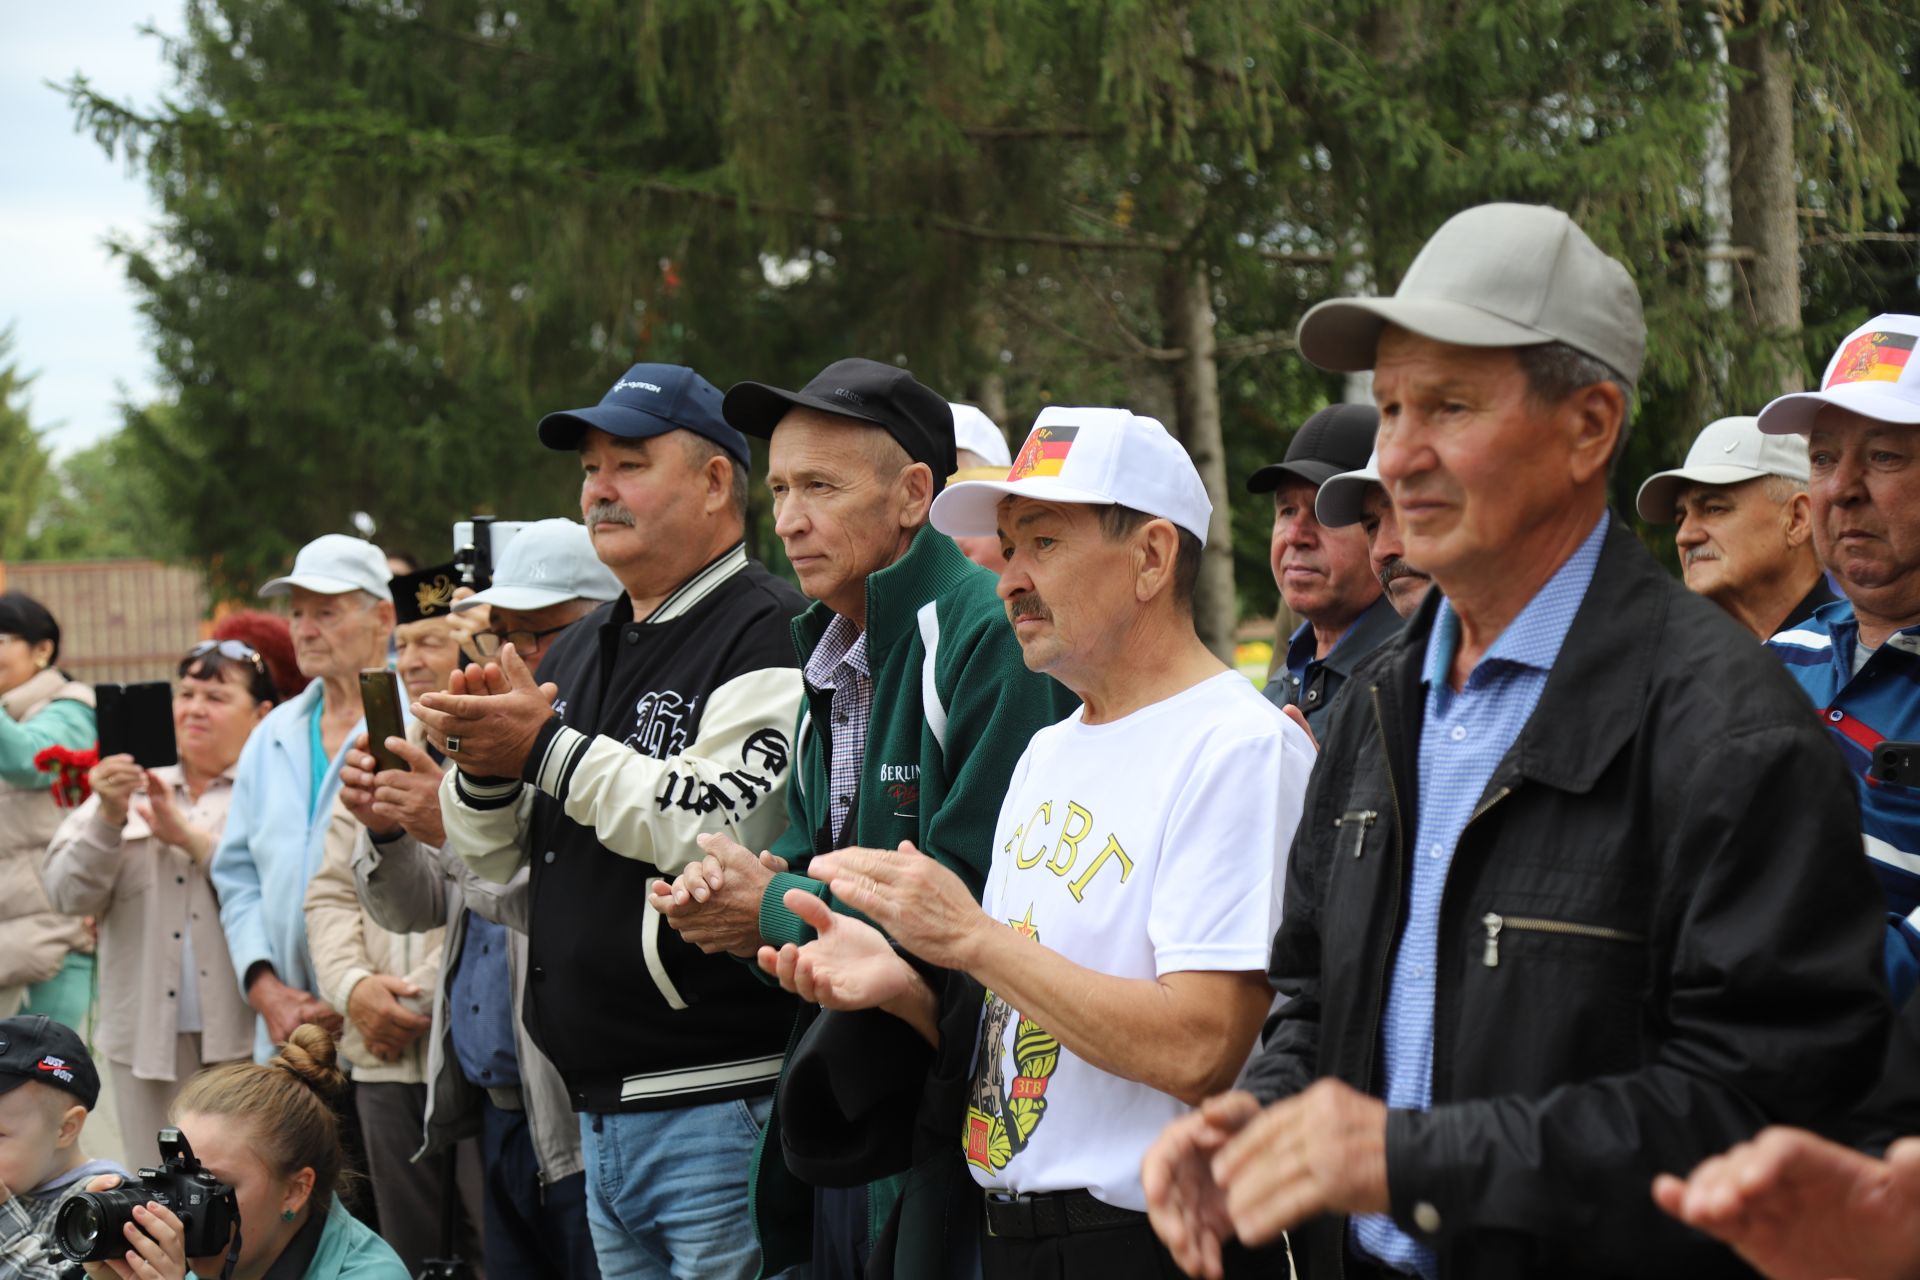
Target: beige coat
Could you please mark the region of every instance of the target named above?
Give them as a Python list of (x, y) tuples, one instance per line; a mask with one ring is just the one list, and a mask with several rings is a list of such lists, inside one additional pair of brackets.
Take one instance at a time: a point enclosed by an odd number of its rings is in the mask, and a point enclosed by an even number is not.
[[(407, 1003), (423, 1014), (429, 1014), (438, 978), (444, 929), (438, 928), (422, 933), (399, 933), (382, 928), (364, 910), (357, 895), (353, 869), (354, 847), (363, 827), (336, 798), (325, 838), (322, 865), (309, 884), (305, 900), (309, 948), (320, 996), (346, 1017), (352, 989), (373, 973), (407, 976), (423, 994)], [(381, 1062), (371, 1052), (349, 1016), (342, 1036), (341, 1053), (350, 1062), (352, 1079), (359, 1082), (426, 1083), (429, 1034), (413, 1041), (397, 1062)]]
[[(241, 997), (207, 869), (183, 849), (161, 842), (135, 811), (121, 828), (102, 820), (96, 795), (68, 816), (53, 839), (45, 870), (46, 891), (56, 909), (99, 918), (100, 942), (98, 1048), (112, 1061), (130, 1064), (135, 1078), (170, 1082), (175, 1078), (178, 990), (182, 978), (183, 932), (190, 936), (197, 973), (186, 979), (195, 983), (201, 1014), (201, 1060), (210, 1063), (251, 1058), (255, 1014)], [(153, 771), (170, 786), (186, 821), (220, 838), (232, 792), (232, 771), (211, 781), (197, 803), (191, 799), (178, 765)]]
[[(19, 1006), (25, 987), (56, 976), (70, 951), (91, 951), (91, 938), (80, 918), (55, 913), (43, 887), (41, 874), (49, 844), (65, 815), (47, 787), (21, 788), (0, 785), (0, 1015), (10, 1014)], [(49, 667), (0, 697), (0, 710), (21, 724), (55, 701), (69, 698), (93, 706), (93, 691)]]

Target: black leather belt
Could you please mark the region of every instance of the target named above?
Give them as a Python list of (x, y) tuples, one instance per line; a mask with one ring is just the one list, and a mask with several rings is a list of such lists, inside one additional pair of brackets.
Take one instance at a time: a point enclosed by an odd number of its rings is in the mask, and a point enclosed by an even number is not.
[(1100, 1201), (1084, 1190), (1066, 1191), (1013, 1196), (991, 1191), (984, 1194), (988, 1234), (998, 1237), (1017, 1238), (1037, 1238), (1147, 1224), (1147, 1214), (1115, 1207)]

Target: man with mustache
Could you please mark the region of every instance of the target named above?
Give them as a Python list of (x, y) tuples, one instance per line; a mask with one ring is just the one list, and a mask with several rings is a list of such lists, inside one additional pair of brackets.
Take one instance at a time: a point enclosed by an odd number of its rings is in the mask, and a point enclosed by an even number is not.
[(1818, 608), (1835, 600), (1815, 553), (1810, 512), (1806, 450), (1798, 438), (1761, 433), (1756, 417), (1723, 417), (1701, 430), (1681, 468), (1658, 473), (1642, 483), (1636, 505), (1642, 517), (1652, 523), (1677, 523), (1676, 543), (1687, 587), (1719, 605), (1763, 641), (1806, 620)]
[(1558, 209), (1499, 203), (1460, 212), (1433, 233), (1391, 297), (1336, 298), (1308, 311), (1298, 332), (1301, 355), (1331, 372), (1373, 371), (1380, 467), (1410, 558), (1438, 587), (1349, 682), (1309, 785), (1268, 972), (1281, 999), (1241, 1088), (1170, 1124), (1144, 1160), (1143, 1180), (1156, 1229), (1191, 1275), (1218, 1275), (1224, 1241), (1259, 1245), (1287, 1234), (1301, 1280), (1421, 1277), (1707, 1280), (1747, 1274), (1731, 1253), (1663, 1216), (1647, 1193), (1656, 1174), (1687, 1169), (1771, 1122), (1817, 1124), (1842, 1116), (1873, 1083), (1887, 1036), (1879, 896), (1855, 848), (1858, 826), (1843, 767), (1783, 672), (1720, 610), (1683, 588), (1607, 510), (1608, 474), (1623, 442), (1647, 330), (1630, 274)]
[[(1023, 455), (1050, 440), (1063, 442), (1058, 472), (955, 484), (934, 505), (935, 527), (956, 537), (993, 535), (1001, 550), (999, 590), (1028, 668), (1053, 675), (1085, 700), (1082, 708), (1032, 738), (999, 805), (985, 896), (913, 848), (839, 850), (812, 863), (842, 901), (887, 932), (793, 891), (788, 903), (821, 930), (807, 945), (761, 949), (759, 964), (805, 998), (839, 1011), (878, 1008), (916, 1027), (934, 1047), (935, 1077), (951, 1082), (927, 1115), (942, 1147), (963, 1154), (970, 1174), (949, 1228), (977, 1239), (985, 1280), (1033, 1277), (1167, 1277), (1174, 1266), (1147, 1223), (1139, 1160), (1162, 1126), (1236, 1078), (1272, 998), (1262, 971), (1278, 905), (1271, 890), (1285, 863), (1314, 754), (1306, 735), (1207, 650), (1195, 632), (1192, 601), (1212, 504), (1188, 455), (1157, 421), (1119, 409), (1051, 407), (1041, 412)], [(839, 1082), (815, 1075), (811, 1090), (823, 1108)], [(782, 1106), (808, 1096), (796, 1072)]]
[[(1063, 717), (1076, 701), (1060, 684), (1026, 669), (995, 592), (995, 578), (928, 523), (929, 508), (956, 467), (955, 419), (948, 403), (902, 368), (856, 357), (835, 361), (797, 392), (748, 381), (731, 387), (724, 402), (725, 417), (742, 431), (769, 439), (767, 483), (773, 497), (776, 531), (813, 605), (792, 627), (807, 686), (786, 833), (761, 860), (746, 835), (706, 839), (707, 860), (649, 899), (685, 938), (750, 959), (762, 944), (804, 943), (815, 928), (786, 904), (792, 890), (844, 907), (808, 869), (814, 857), (848, 846), (915, 848), (955, 873), (977, 896), (992, 856), (993, 820), (1016, 761), (1035, 732)], [(896, 1207), (925, 1204), (891, 1168), (807, 1186), (783, 1154), (788, 1127), (819, 1129), (827, 1112), (791, 1113), (783, 1106), (768, 1127), (755, 1173), (754, 1214), (767, 1272), (811, 1261), (815, 1280), (855, 1277), (896, 1260), (872, 1256), (881, 1238), (896, 1239), (905, 1253), (928, 1242), (909, 1221), (889, 1229)], [(834, 1036), (838, 1028), (803, 1007), (787, 1060), (822, 1059), (849, 1094), (872, 1100), (893, 1089), (918, 1096), (925, 1074), (902, 1069), (896, 1046)], [(1037, 444), (1013, 469), (1056, 470), (1064, 441)], [(917, 1277), (930, 1273), (902, 1259), (891, 1274)], [(950, 1147), (937, 1171), (952, 1174), (959, 1161)], [(850, 1143), (857, 1125), (837, 1127)]]
[(1890, 314), (1876, 317), (1847, 336), (1829, 363), (1818, 389), (1776, 398), (1759, 415), (1759, 431), (1806, 438), (1814, 548), (1845, 596), (1771, 639), (1770, 646), (1813, 701), (1855, 780), (1867, 857), (1885, 893), (1890, 915), (1886, 957), (1895, 1000), (1902, 1003), (1920, 983), (1920, 778), (1909, 772), (1877, 777), (1873, 754), (1881, 742), (1920, 741), (1920, 484), (1920, 317)]
[(596, 553), (624, 589), (542, 647), (538, 684), (512, 642), (501, 645), (498, 664), (455, 675), (450, 692), (423, 697), (415, 711), (456, 767), (440, 790), (447, 841), (483, 878), (503, 883), (530, 867), (524, 1022), (560, 1074), (579, 1119), (589, 1224), (600, 1268), (607, 1277), (684, 1275), (745, 1280), (761, 1265), (745, 1212), (755, 1140), (768, 1115), (794, 1002), (727, 957), (703, 955), (644, 906), (649, 887), (701, 858), (696, 837), (724, 830), (760, 849), (781, 833), (801, 686), (787, 627), (805, 601), (745, 553), (748, 442), (721, 417), (719, 391), (688, 367), (642, 363), (627, 370), (597, 406), (546, 415), (537, 431), (546, 448), (576, 454), (582, 474), (581, 508)]
[(1362, 467), (1371, 449), (1379, 413), (1371, 406), (1338, 403), (1313, 414), (1296, 432), (1283, 461), (1258, 468), (1246, 481), (1248, 492), (1273, 494), (1275, 512), (1270, 555), (1275, 580), (1288, 607), (1305, 620), (1291, 637), (1284, 654), (1284, 666), (1267, 685), (1264, 693), (1276, 706), (1296, 706), (1317, 740), (1324, 738), (1335, 698), (1358, 663), (1398, 629), (1400, 621), (1369, 565), (1366, 541), (1358, 528), (1329, 529), (1315, 516), (1315, 499), (1320, 486), (1337, 474)]
[(1432, 584), (1432, 577), (1408, 563), (1390, 495), (1380, 481), (1377, 451), (1360, 470), (1337, 474), (1322, 485), (1315, 500), (1315, 515), (1323, 527), (1334, 529), (1358, 523), (1366, 538), (1370, 565), (1395, 613), (1404, 619), (1412, 614)]

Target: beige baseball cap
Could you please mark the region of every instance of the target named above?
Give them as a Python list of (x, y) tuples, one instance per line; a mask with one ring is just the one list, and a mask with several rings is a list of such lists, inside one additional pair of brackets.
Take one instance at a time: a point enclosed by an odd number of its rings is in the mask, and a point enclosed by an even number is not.
[(1630, 386), (1637, 382), (1644, 361), (1646, 330), (1639, 294), (1626, 268), (1599, 248), (1564, 212), (1545, 206), (1498, 203), (1478, 206), (1454, 215), (1425, 243), (1392, 296), (1331, 299), (1315, 306), (1303, 317), (1296, 336), (1300, 353), (1313, 364), (1332, 371), (1355, 372), (1373, 368), (1379, 335), (1388, 323), (1438, 342), (1471, 347), (1519, 347), (1561, 342), (1606, 364)]
[(1648, 477), (1638, 492), (1636, 506), (1642, 518), (1654, 523), (1674, 523), (1676, 501), (1682, 489), (1695, 484), (1727, 486), (1769, 476), (1778, 476), (1805, 483), (1809, 478), (1809, 459), (1805, 441), (1795, 436), (1762, 434), (1757, 416), (1740, 416), (1718, 419), (1703, 429), (1693, 444), (1682, 467)]

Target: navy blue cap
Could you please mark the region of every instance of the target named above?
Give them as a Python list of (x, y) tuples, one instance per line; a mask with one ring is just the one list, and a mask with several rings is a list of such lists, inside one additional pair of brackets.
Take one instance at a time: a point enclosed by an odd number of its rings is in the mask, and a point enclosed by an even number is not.
[(698, 373), (681, 365), (637, 364), (629, 368), (595, 407), (549, 413), (538, 422), (540, 441), (551, 450), (575, 450), (588, 427), (627, 439), (651, 438), (678, 429), (690, 431), (720, 445), (743, 466), (750, 466), (750, 451), (745, 437), (725, 420), (721, 413), (722, 393)]

